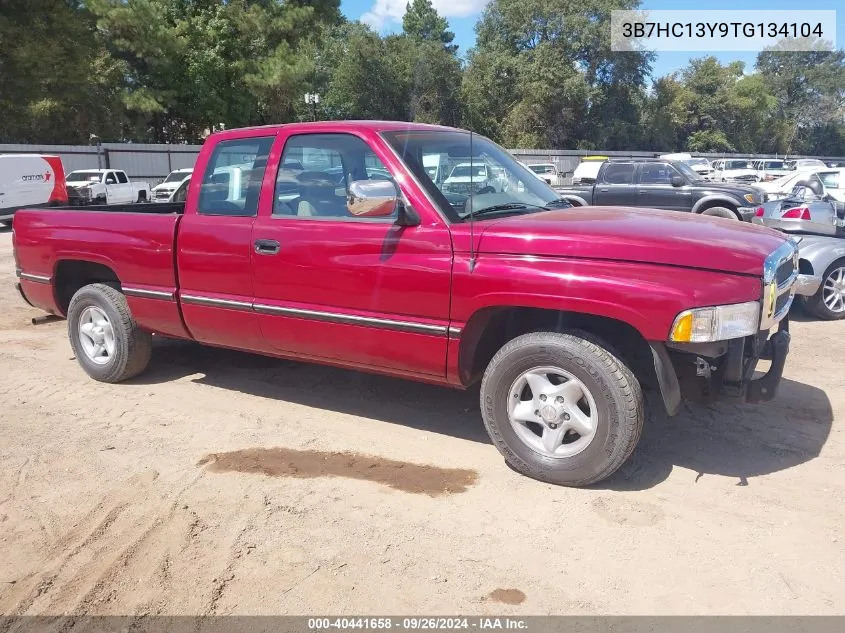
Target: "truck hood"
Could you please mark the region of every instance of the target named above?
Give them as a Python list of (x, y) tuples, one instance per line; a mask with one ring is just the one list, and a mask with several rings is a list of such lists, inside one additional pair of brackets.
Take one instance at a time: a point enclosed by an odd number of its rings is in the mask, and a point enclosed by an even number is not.
[(760, 192), (756, 186), (746, 185), (739, 183), (723, 183), (711, 181), (707, 181), (701, 184), (708, 192), (728, 194), (741, 200), (745, 194), (755, 194), (759, 196)]
[(478, 244), (479, 253), (527, 255), (624, 261), (666, 265), (761, 276), (765, 258), (785, 241), (783, 234), (771, 229), (733, 220), (693, 215), (679, 212), (623, 207), (576, 207), (511, 217), (498, 221), (478, 222), (476, 226), (483, 227)]

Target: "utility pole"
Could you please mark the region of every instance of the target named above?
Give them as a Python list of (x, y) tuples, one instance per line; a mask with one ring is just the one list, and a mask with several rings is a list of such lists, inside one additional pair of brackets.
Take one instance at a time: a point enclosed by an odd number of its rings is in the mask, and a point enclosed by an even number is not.
[(304, 95), (306, 104), (312, 105), (312, 121), (317, 121), (317, 106), (320, 102), (320, 95), (317, 93), (307, 93)]

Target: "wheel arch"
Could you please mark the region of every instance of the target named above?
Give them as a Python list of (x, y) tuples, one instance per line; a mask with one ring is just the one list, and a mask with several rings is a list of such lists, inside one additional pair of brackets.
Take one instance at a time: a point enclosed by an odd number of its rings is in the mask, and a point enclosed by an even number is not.
[(121, 286), (120, 278), (110, 262), (98, 261), (68, 257), (57, 260), (54, 268), (53, 281), (56, 304), (61, 314), (66, 317), (69, 304), (73, 296), (80, 288), (93, 283), (102, 283), (113, 286), (119, 290)]
[(739, 206), (741, 205), (727, 197), (714, 195), (712, 196), (706, 196), (697, 201), (693, 206), (692, 213), (699, 214), (705, 210), (713, 207), (722, 206), (736, 212)]
[(461, 383), (466, 386), (476, 383), (497, 351), (509, 341), (523, 334), (534, 331), (547, 331), (560, 332), (574, 330), (584, 331), (604, 341), (631, 367), (638, 379), (650, 386), (658, 386), (653, 355), (649, 343), (639, 330), (631, 323), (612, 317), (571, 310), (559, 310), (526, 306), (508, 305), (497, 305), (482, 308), (476, 311), (462, 328), (458, 356), (458, 372)]

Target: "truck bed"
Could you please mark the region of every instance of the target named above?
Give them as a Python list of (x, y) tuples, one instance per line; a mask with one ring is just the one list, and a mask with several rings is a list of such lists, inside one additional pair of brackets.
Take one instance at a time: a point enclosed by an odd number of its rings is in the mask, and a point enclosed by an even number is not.
[[(115, 281), (125, 285), (128, 280), (137, 294), (175, 294), (177, 287), (175, 264), (176, 236), (184, 205), (150, 204), (103, 205), (22, 210), (14, 216), (13, 235), (16, 263), (24, 290), (33, 304), (47, 311), (64, 315), (71, 297), (75, 277), (95, 267), (95, 277), (105, 282)], [(182, 334), (181, 322), (176, 302), (165, 304), (170, 311), (157, 309), (155, 326), (161, 331)], [(133, 297), (129, 304), (137, 318), (146, 318), (149, 300)]]

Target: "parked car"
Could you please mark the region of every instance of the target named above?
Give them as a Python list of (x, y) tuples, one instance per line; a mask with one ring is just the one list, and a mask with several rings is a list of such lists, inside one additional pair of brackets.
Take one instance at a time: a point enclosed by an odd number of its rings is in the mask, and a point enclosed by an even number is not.
[(733, 219), (749, 220), (764, 200), (764, 194), (752, 187), (736, 184), (724, 184), (702, 180), (689, 166), (682, 162), (653, 159), (619, 159), (602, 163), (594, 184), (557, 189), (561, 196), (578, 206), (593, 205), (620, 205), (689, 212), (705, 215)]
[(573, 172), (572, 181), (572, 185), (584, 185), (594, 183), (602, 164), (609, 159), (606, 157), (584, 157)]
[[(153, 352), (151, 333), (275, 356), (324, 363), (460, 388), (480, 382), (482, 418), (493, 442), (514, 469), (543, 481), (579, 487), (607, 478), (627, 460), (637, 444), (644, 420), (643, 389), (653, 389), (670, 415), (678, 412), (682, 398), (760, 402), (775, 397), (789, 349), (788, 312), (801, 278), (794, 244), (776, 231), (741, 223), (620, 207), (574, 209), (496, 143), (465, 131), (403, 122), (347, 121), (257, 127), (211, 134), (200, 152), (185, 204), (23, 210), (17, 215), (13, 244), (21, 295), (34, 306), (67, 318), (70, 342), (81, 368), (96, 381), (121, 382), (144, 371)], [(431, 152), (471, 158), (503, 173), (504, 191), (476, 192), (451, 205), (418, 158)], [(301, 161), (298, 197), (282, 202), (266, 193), (286, 159)], [(356, 175), (338, 196), (334, 184), (319, 175), (324, 156)], [(242, 185), (236, 198), (221, 175), (236, 161), (244, 162)], [(393, 179), (369, 179), (365, 166), (383, 168)], [(759, 358), (771, 360), (765, 375), (752, 377)]]
[(68, 199), (63, 165), (60, 157), (51, 155), (23, 154), (0, 155), (0, 223), (10, 223), (18, 209), (39, 206), (47, 207), (67, 203)]
[(451, 193), (467, 195), (471, 193), (486, 192), (490, 189), (497, 191), (496, 175), (489, 166), (483, 162), (461, 162), (454, 166), (448, 176), (443, 183), (443, 189)]
[(713, 162), (713, 179), (723, 182), (736, 182), (748, 184), (759, 182), (761, 177), (750, 161), (742, 159), (721, 159)]
[(812, 170), (791, 172), (787, 175), (770, 182), (759, 183), (755, 186), (766, 193), (768, 200), (774, 200), (786, 198), (792, 191), (795, 185), (810, 178), (815, 174), (822, 181), (826, 193), (836, 200), (845, 202), (845, 169), (827, 169), (823, 170)]
[(538, 178), (539, 178), (547, 184), (554, 187), (564, 185), (564, 176), (553, 163), (540, 163), (538, 164), (528, 164), (527, 166), (529, 170), (536, 174)]
[(787, 232), (805, 232), (832, 236), (845, 235), (845, 202), (839, 202), (827, 192), (818, 174), (810, 174), (804, 179), (798, 182), (786, 198), (765, 203), (758, 208), (751, 222)]
[(74, 204), (120, 204), (136, 202), (146, 202), (151, 200), (150, 188), (148, 182), (131, 182), (124, 171), (112, 169), (89, 169), (73, 171), (67, 175), (67, 186), (70, 202)]
[(151, 192), (153, 201), (158, 202), (167, 202), (183, 180), (191, 175), (193, 168), (175, 169), (159, 184), (152, 188)]
[(794, 159), (786, 161), (785, 165), (787, 170), (794, 171), (800, 171), (824, 169), (828, 167), (824, 162), (818, 159)]
[(752, 185), (766, 194), (767, 200), (777, 200), (787, 197), (794, 187), (797, 182), (812, 175), (813, 171), (794, 171), (771, 181), (765, 181)]
[(760, 182), (769, 182), (781, 177), (789, 174), (789, 170), (785, 167), (785, 161), (776, 159), (761, 159), (752, 162), (753, 168), (758, 172)]
[(841, 237), (833, 237), (811, 234), (798, 234), (791, 238), (798, 244), (801, 269), (809, 275), (817, 276), (821, 281), (816, 291), (810, 295), (809, 288), (804, 290), (804, 295), (799, 298), (805, 310), (812, 315), (825, 320), (840, 320), (845, 318), (845, 240)]
[(673, 154), (668, 154), (660, 155), (659, 159), (684, 162), (689, 166), (703, 179), (707, 180), (711, 179), (714, 170), (712, 165), (708, 159), (701, 157), (693, 157), (687, 153), (677, 153)]

